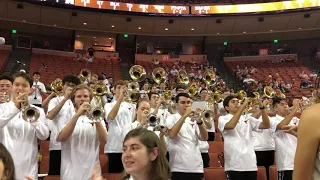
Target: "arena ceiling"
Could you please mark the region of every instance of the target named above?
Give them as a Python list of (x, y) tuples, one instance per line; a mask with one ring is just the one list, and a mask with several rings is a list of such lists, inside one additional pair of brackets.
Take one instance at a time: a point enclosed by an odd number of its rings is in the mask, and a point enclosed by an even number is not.
[[(306, 12), (279, 14), (274, 15), (256, 16), (252, 15), (248, 16), (212, 17), (164, 17), (130, 16), (66, 9), (61, 9), (8, 0), (0, 1), (0, 2), (0, 19), (15, 22), (33, 24), (41, 25), (58, 28), (74, 29), (84, 31), (96, 31), (112, 33), (125, 33), (142, 35), (161, 36), (179, 36), (190, 37), (191, 40), (193, 36), (207, 36), (206, 42), (211, 43), (227, 41), (232, 42), (240, 42), (269, 41), (275, 39), (281, 40), (298, 39), (315, 38), (320, 37), (320, 11), (309, 11), (310, 17), (305, 19)], [(11, 24), (2, 23), (0, 29), (14, 28), (16, 27), (5, 27)], [(23, 4), (23, 9), (16, 8), (18, 3)], [(265, 21), (259, 22), (258, 17), (263, 17)], [(72, 12), (77, 12), (77, 16), (72, 16)], [(222, 23), (216, 23), (217, 19), (221, 19)], [(131, 18), (131, 22), (126, 21), (129, 16)], [(169, 19), (173, 20), (172, 24), (169, 23)]]

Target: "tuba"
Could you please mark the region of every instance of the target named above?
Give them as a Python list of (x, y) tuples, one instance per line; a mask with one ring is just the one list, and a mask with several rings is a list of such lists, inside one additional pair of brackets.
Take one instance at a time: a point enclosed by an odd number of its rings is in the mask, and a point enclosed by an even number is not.
[(55, 79), (51, 84), (51, 87), (52, 91), (53, 91), (57, 94), (61, 94), (63, 90), (63, 84), (61, 79), (59, 78)]
[(138, 65), (135, 65), (131, 67), (129, 71), (129, 74), (132, 80), (136, 82), (141, 82), (145, 80), (146, 76), (146, 71), (142, 66)]
[(212, 70), (208, 69), (204, 72), (203, 77), (203, 79), (207, 85), (208, 86), (213, 86), (215, 83), (216, 77), (216, 73)]
[(166, 71), (162, 68), (158, 67), (159, 68), (155, 68), (152, 73), (152, 78), (156, 84), (165, 83), (167, 79), (167, 75)]
[(195, 97), (198, 93), (199, 88), (198, 87), (196, 84), (191, 84), (189, 88), (188, 87), (187, 91), (190, 96), (191, 97)]
[(179, 71), (178, 75), (179, 83), (187, 85), (189, 84), (189, 78), (187, 72), (184, 70), (180, 70), (182, 71)]
[(78, 76), (80, 79), (82, 83), (87, 80), (87, 79), (91, 77), (91, 73), (90, 70), (86, 69), (82, 69), (80, 72), (80, 74)]

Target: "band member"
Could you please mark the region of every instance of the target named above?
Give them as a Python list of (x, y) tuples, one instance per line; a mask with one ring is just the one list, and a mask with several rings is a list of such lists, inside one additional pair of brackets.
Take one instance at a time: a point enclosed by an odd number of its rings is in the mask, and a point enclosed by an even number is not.
[[(13, 76), (13, 84), (11, 92), (13, 99), (19, 98), (18, 99), (22, 98), (23, 110), (10, 120), (5, 122), (6, 123), (1, 122), (0, 131), (0, 141), (8, 150), (11, 154), (13, 158), (16, 171), (16, 179), (24, 179), (25, 176), (30, 176), (34, 179), (38, 179), (38, 146), (37, 139), (46, 140), (49, 136), (49, 131), (46, 125), (46, 117), (44, 112), (42, 108), (39, 108), (32, 105), (28, 105), (28, 95), (30, 91), (32, 84), (32, 80), (27, 74), (19, 72)], [(24, 107), (25, 108), (29, 106), (34, 109), (36, 115), (34, 117), (35, 119), (27, 118), (26, 119)], [(39, 119), (36, 119), (37, 115), (39, 115)]]
[(300, 100), (293, 100), (293, 111), (289, 114), (289, 107), (286, 99), (280, 98), (274, 98), (273, 103), (274, 111), (276, 112), (276, 116), (271, 118), (273, 122), (272, 125), (273, 125), (272, 129), (275, 133), (275, 143), (276, 159), (278, 175), (278, 180), (291, 180), (294, 167), (294, 158), (296, 150), (297, 142), (296, 137), (290, 134), (283, 131), (283, 127), (287, 125), (298, 125), (300, 120), (295, 116), (300, 106)]
[(125, 101), (125, 94), (128, 85), (127, 81), (121, 81), (116, 82), (115, 89), (116, 100), (112, 102), (105, 105), (106, 118), (108, 123), (108, 142), (105, 147), (104, 152), (108, 155), (109, 173), (119, 173), (123, 171), (123, 166), (121, 160), (122, 153), (123, 149), (122, 145), (123, 139), (122, 134), (124, 126), (133, 122), (135, 114), (135, 104), (131, 103)]
[[(136, 114), (135, 121), (129, 124), (126, 124), (123, 129), (123, 137), (124, 139), (127, 134), (127, 133), (133, 129), (138, 128), (146, 128), (152, 131), (154, 131), (153, 127), (146, 123), (150, 123), (148, 119), (147, 119), (151, 111), (150, 106), (148, 99), (141, 99), (137, 104), (136, 110)], [(167, 151), (165, 138), (164, 136), (166, 132), (167, 128), (165, 127), (162, 129), (160, 129), (157, 131), (154, 132), (159, 136), (161, 144), (163, 148), (164, 152), (166, 152)]]
[(259, 129), (266, 129), (270, 128), (270, 122), (267, 114), (264, 109), (265, 109), (264, 105), (259, 101), (259, 107), (262, 112), (262, 122), (249, 115), (242, 115), (247, 106), (251, 100), (249, 98), (244, 100), (243, 104), (241, 106), (236, 96), (231, 95), (225, 98), (223, 102), (224, 108), (229, 114), (224, 116), (220, 116), (218, 120), (218, 128), (222, 133), (224, 140), (224, 150), (225, 168), (226, 176), (228, 180), (257, 180), (257, 171), (256, 158), (254, 150), (253, 135), (252, 131), (256, 131)]
[(46, 95), (46, 90), (45, 86), (42, 82), (38, 81), (40, 80), (40, 73), (38, 72), (34, 72), (33, 75), (33, 83), (31, 91), (28, 98), (29, 99), (29, 103), (39, 107), (41, 107), (42, 103), (42, 96), (45, 95)]
[(150, 103), (151, 109), (150, 109), (152, 113), (156, 114), (159, 119), (159, 123), (161, 124), (165, 124), (165, 121), (166, 119), (170, 114), (167, 107), (168, 103), (164, 98), (163, 95), (161, 98), (158, 93), (154, 93), (152, 92), (148, 95), (150, 98)]
[(15, 172), (14, 163), (10, 153), (8, 151), (2, 143), (0, 143), (0, 179), (11, 180), (15, 180)]
[[(202, 102), (206, 103), (206, 109), (209, 109), (213, 111), (213, 112), (217, 112), (216, 107), (214, 110), (214, 106), (215, 108), (216, 104), (213, 105), (213, 107), (210, 107), (208, 103), (208, 102), (210, 98), (210, 97), (209, 93), (207, 89), (204, 88), (200, 90), (200, 101), (204, 101)], [(210, 129), (208, 129), (208, 141), (214, 141), (215, 133), (215, 125), (214, 121), (211, 122), (212, 124)]]
[(93, 120), (88, 117), (91, 110), (90, 102), (92, 98), (92, 92), (86, 85), (80, 85), (75, 87), (71, 95), (71, 100), (74, 104), (75, 110), (71, 119), (65, 126), (60, 126), (63, 127), (58, 136), (58, 141), (61, 141), (61, 178), (67, 180), (85, 180), (90, 179), (91, 175), (93, 172), (95, 164), (99, 163), (99, 145), (107, 143), (107, 134), (104, 121), (95, 122), (92, 125)]
[(81, 83), (80, 79), (76, 76), (72, 75), (67, 75), (62, 79), (63, 89), (63, 93), (54, 98), (50, 100), (48, 107), (48, 113), (47, 118), (52, 121), (48, 121), (48, 126), (51, 132), (50, 139), (49, 154), (50, 152), (49, 169), (49, 175), (60, 175), (61, 153), (61, 143), (56, 140), (58, 136), (59, 132), (58, 128), (60, 124), (64, 124), (67, 120), (71, 119), (71, 115), (74, 110), (73, 102), (70, 100), (72, 91), (75, 87)]
[(177, 109), (177, 113), (171, 115), (167, 118), (166, 123), (169, 129), (169, 147), (170, 163), (172, 171), (172, 180), (182, 179), (199, 180), (203, 179), (203, 163), (200, 151), (198, 145), (198, 140), (206, 141), (208, 138), (208, 134), (205, 126), (202, 120), (198, 119), (192, 120), (190, 117), (192, 112), (191, 110), (192, 100), (187, 93), (179, 93), (176, 97), (175, 101)]
[(11, 98), (10, 98), (12, 83), (13, 82), (12, 77), (4, 75), (3, 75), (1, 76), (0, 77), (0, 103), (2, 103), (10, 101)]
[(122, 162), (124, 166), (125, 172), (125, 176), (121, 179), (149, 179), (166, 180), (170, 179), (170, 169), (168, 161), (165, 158), (165, 151), (163, 151), (162, 145), (158, 137), (153, 132), (148, 130), (144, 128), (137, 128), (130, 131), (126, 136), (123, 143), (123, 147)]

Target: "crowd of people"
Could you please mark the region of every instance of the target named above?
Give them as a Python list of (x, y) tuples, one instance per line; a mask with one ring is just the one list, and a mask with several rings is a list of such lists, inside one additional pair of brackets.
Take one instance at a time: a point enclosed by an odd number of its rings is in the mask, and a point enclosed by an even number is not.
[[(197, 69), (199, 73), (194, 76), (181, 77), (181, 69), (173, 66), (171, 70), (167, 72), (169, 80), (157, 83), (157, 76), (146, 79), (134, 73), (140, 83), (138, 87), (132, 88), (135, 82), (131, 81), (121, 80), (114, 82), (112, 78), (108, 78), (103, 75), (92, 74), (88, 77), (83, 75), (68, 75), (52, 83), (52, 92), (47, 92), (44, 84), (40, 80), (41, 76), (40, 72), (34, 72), (32, 78), (24, 72), (19, 72), (12, 77), (6, 76), (0, 76), (0, 110), (2, 115), (0, 121), (0, 179), (38, 179), (38, 140), (50, 140), (49, 155), (49, 175), (59, 175), (63, 180), (88, 179), (100, 180), (102, 176), (99, 160), (99, 145), (105, 145), (104, 152), (108, 159), (108, 173), (123, 173), (122, 179), (129, 180), (143, 180), (147, 179), (164, 180), (170, 179), (175, 180), (185, 179), (200, 180), (204, 178), (204, 168), (210, 167), (209, 148), (209, 142), (214, 140), (217, 133), (222, 134), (224, 142), (224, 167), (228, 180), (257, 180), (257, 166), (264, 166), (268, 172), (269, 166), (274, 165), (274, 153), (276, 153), (278, 176), (281, 180), (291, 180), (294, 167), (294, 159), (297, 142), (295, 135), (299, 137), (295, 132), (300, 120), (295, 114), (302, 108), (302, 100), (294, 99), (290, 109), (287, 100), (283, 97), (274, 96), (271, 105), (268, 99), (241, 98), (239, 93), (231, 92), (217, 76), (217, 70), (206, 67)], [(311, 178), (311, 171), (305, 175)], [(270, 112), (276, 113), (271, 117)]]

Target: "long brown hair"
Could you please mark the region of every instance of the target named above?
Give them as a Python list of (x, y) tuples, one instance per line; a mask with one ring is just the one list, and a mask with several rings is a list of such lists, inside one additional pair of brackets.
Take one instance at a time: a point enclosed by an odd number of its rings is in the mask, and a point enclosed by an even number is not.
[[(10, 153), (8, 151), (2, 143), (0, 143), (0, 159), (3, 163), (4, 165), (4, 169), (3, 176), (7, 177), (6, 178), (6, 180), (15, 180), (15, 169), (13, 160)], [(2, 177), (0, 177), (0, 178), (4, 178)]]
[[(152, 153), (154, 151), (154, 147), (158, 149), (158, 154), (157, 158), (153, 161), (151, 163), (151, 167), (148, 173), (148, 180), (166, 180), (170, 179), (171, 175), (171, 171), (169, 165), (169, 164), (165, 156), (165, 152), (163, 151), (163, 147), (161, 147), (160, 139), (158, 137), (155, 133), (144, 128), (138, 128), (131, 130), (126, 136), (124, 140), (125, 143), (128, 139), (138, 137), (141, 143), (145, 145), (148, 149), (148, 153)], [(120, 179), (124, 180), (127, 180), (130, 176), (130, 174), (125, 173), (123, 177)]]

